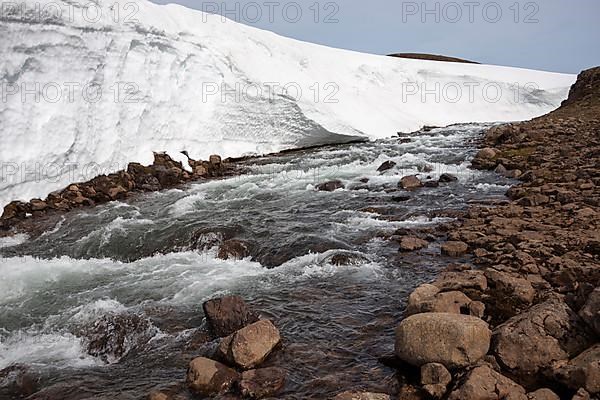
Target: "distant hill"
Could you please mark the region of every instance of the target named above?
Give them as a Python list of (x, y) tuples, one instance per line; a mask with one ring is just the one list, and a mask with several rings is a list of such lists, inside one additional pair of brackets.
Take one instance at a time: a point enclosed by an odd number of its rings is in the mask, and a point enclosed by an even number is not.
[(391, 54), (388, 56), (392, 57), (413, 59), (428, 60), (434, 61), (453, 62), (462, 63), (477, 64), (481, 63), (476, 62), (448, 56), (427, 54), (417, 53), (397, 53), (395, 54)]

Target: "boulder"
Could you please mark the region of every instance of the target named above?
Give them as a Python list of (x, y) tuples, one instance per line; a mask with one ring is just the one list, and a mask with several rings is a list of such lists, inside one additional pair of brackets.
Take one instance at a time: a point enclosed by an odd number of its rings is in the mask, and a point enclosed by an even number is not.
[(9, 398), (16, 398), (14, 399), (26, 398), (39, 390), (39, 378), (31, 373), (29, 367), (21, 364), (14, 364), (1, 370), (0, 371), (0, 393), (8, 393)]
[(447, 392), (447, 387), (450, 383), (452, 379), (450, 372), (441, 364), (437, 363), (431, 363), (421, 366), (421, 384), (423, 385), (423, 389), (433, 398), (440, 398)]
[(467, 270), (463, 271), (448, 271), (441, 273), (433, 284), (441, 290), (446, 291), (456, 290), (461, 291), (468, 289), (471, 289), (481, 291), (485, 291), (488, 286), (486, 277), (482, 271), (474, 270)]
[(408, 363), (419, 367), (428, 363), (440, 363), (449, 369), (461, 368), (471, 365), (481, 359), (489, 350), (491, 334), (487, 323), (478, 318), (459, 314), (437, 313), (424, 313), (410, 316), (402, 321), (396, 330), (395, 354), (398, 358)]
[(334, 400), (391, 400), (391, 397), (389, 395), (380, 393), (363, 392), (351, 391), (348, 391), (341, 393), (334, 397)]
[(240, 296), (228, 296), (226, 297), (210, 300), (203, 304), (203, 308), (207, 321), (209, 327), (214, 334), (219, 337), (224, 337), (228, 336), (250, 324), (254, 323), (258, 321), (258, 316), (245, 302)]
[(345, 188), (344, 184), (339, 180), (334, 180), (328, 182), (322, 183), (320, 184), (316, 187), (318, 191), (321, 191), (332, 192), (336, 190)]
[(439, 179), (439, 182), (443, 183), (447, 183), (454, 182), (458, 181), (458, 178), (451, 174), (445, 173), (441, 175)]
[(504, 368), (520, 379), (527, 382), (535, 382), (540, 378), (542, 373), (550, 371), (554, 363), (560, 361), (565, 361), (579, 353), (589, 346), (589, 339), (585, 333), (583, 323), (573, 311), (560, 298), (553, 298), (531, 308), (527, 311), (512, 318), (497, 328), (494, 333), (492, 350), (497, 359)]
[(246, 258), (250, 256), (250, 247), (247, 243), (240, 240), (231, 239), (223, 242), (219, 247), (217, 257), (224, 260), (232, 259), (239, 260)]
[(391, 169), (395, 167), (396, 165), (396, 163), (392, 161), (385, 161), (376, 171), (381, 173)]
[(587, 301), (579, 313), (580, 317), (593, 329), (598, 336), (600, 336), (600, 288), (596, 288), (589, 296)]
[(234, 370), (216, 361), (202, 357), (198, 357), (191, 361), (188, 368), (186, 380), (188, 386), (191, 391), (203, 395), (210, 395), (224, 393), (230, 390), (235, 383), (239, 381), (240, 375)]
[(577, 391), (577, 392), (572, 398), (572, 400), (591, 400), (591, 396), (590, 395), (585, 389), (582, 388)]
[(402, 178), (398, 184), (398, 187), (402, 189), (409, 190), (413, 190), (422, 187), (423, 185), (421, 181), (417, 176), (413, 175), (411, 176), (406, 176)]
[(555, 372), (557, 379), (569, 387), (573, 389), (585, 388), (588, 393), (592, 394), (596, 394), (600, 393), (600, 343), (583, 352), (563, 366), (558, 368)]
[(546, 388), (543, 388), (527, 394), (527, 399), (530, 400), (560, 400), (560, 397), (551, 390)]
[(438, 288), (432, 285), (423, 285), (419, 287), (409, 296), (406, 314), (408, 316), (419, 313), (435, 312), (436, 313), (448, 313), (472, 315), (479, 317), (483, 315), (482, 313), (485, 306), (479, 302), (474, 302), (467, 296), (463, 293), (458, 291), (444, 292), (440, 293)]
[(153, 391), (148, 395), (147, 400), (172, 400), (170, 396), (167, 394), (163, 392), (157, 391)]
[(508, 273), (491, 269), (487, 269), (485, 273), (489, 289), (494, 291), (498, 291), (501, 295), (515, 298), (520, 301), (526, 303), (532, 303), (535, 297), (536, 291), (528, 280), (519, 277)]
[(246, 370), (253, 369), (262, 364), (281, 341), (280, 333), (270, 320), (261, 320), (243, 328), (222, 340), (217, 351), (220, 356), (225, 358), (230, 363)]
[(495, 371), (486, 365), (482, 365), (469, 372), (465, 378), (454, 391), (452, 391), (448, 399), (454, 400), (527, 400), (526, 392), (524, 388), (511, 380)]
[(429, 243), (422, 239), (412, 236), (407, 236), (400, 239), (400, 251), (405, 252), (410, 252), (421, 249), (427, 247)]
[(239, 384), (239, 388), (242, 395), (247, 398), (258, 399), (275, 396), (285, 385), (286, 371), (280, 368), (271, 367), (246, 371), (242, 373), (242, 378)]
[(469, 247), (466, 243), (458, 241), (449, 241), (441, 245), (441, 253), (448, 256), (453, 257), (458, 257), (463, 255), (467, 253)]

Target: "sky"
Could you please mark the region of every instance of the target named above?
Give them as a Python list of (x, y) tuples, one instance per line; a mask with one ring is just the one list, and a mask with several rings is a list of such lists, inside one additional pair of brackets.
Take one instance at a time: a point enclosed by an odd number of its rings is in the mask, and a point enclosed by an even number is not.
[(566, 73), (577, 73), (584, 69), (600, 65), (600, 0), (554, 0), (522, 1), (510, 0), (482, 1), (460, 0), (456, 1), (346, 0), (342, 1), (318, 0), (227, 0), (211, 1), (189, 0), (151, 0), (159, 4), (175, 3), (204, 11), (222, 15), (241, 23), (275, 32), (283, 36), (334, 47), (375, 54), (410, 52), (438, 54), (463, 58), (483, 63), (512, 66)]

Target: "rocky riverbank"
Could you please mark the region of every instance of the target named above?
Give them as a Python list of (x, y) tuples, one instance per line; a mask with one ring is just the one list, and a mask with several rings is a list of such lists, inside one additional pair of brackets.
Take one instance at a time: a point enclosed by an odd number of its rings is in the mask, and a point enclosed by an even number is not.
[[(474, 168), (489, 169), (521, 181), (507, 192), (508, 203), (492, 207), (474, 207), (455, 222), (442, 227), (447, 237), (440, 250), (447, 256), (472, 255), (472, 263), (453, 266), (441, 274), (436, 281), (419, 287), (410, 295), (405, 318), (396, 330), (396, 357), (415, 368), (420, 368), (421, 382), (402, 387), (399, 399), (445, 398), (452, 399), (591, 399), (600, 396), (600, 67), (581, 73), (568, 98), (558, 110), (532, 121), (495, 127), (485, 134), (484, 147), (473, 161)], [(413, 250), (427, 244), (416, 237), (400, 241), (403, 250)]]

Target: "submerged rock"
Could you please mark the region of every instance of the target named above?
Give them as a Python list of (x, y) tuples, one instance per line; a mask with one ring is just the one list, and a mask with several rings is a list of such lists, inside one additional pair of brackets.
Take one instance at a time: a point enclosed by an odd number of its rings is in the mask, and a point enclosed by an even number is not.
[(396, 165), (396, 163), (392, 161), (385, 161), (376, 171), (381, 173), (391, 169), (395, 167)]
[(223, 393), (229, 391), (235, 383), (240, 380), (240, 375), (234, 370), (216, 361), (202, 357), (198, 357), (191, 361), (188, 368), (186, 379), (189, 389), (193, 392), (203, 395), (209, 395)]
[(346, 391), (335, 396), (333, 400), (391, 400), (391, 397), (389, 395), (381, 393), (364, 392), (352, 391)]
[(487, 323), (478, 318), (464, 315), (443, 313), (424, 313), (410, 316), (402, 321), (396, 330), (395, 354), (398, 358), (408, 363), (419, 367), (428, 363), (440, 363), (449, 368), (462, 368), (473, 364), (485, 356), (490, 346), (491, 333)]
[(228, 336), (250, 324), (254, 323), (258, 321), (258, 316), (246, 303), (240, 296), (228, 296), (226, 297), (210, 300), (203, 304), (203, 308), (207, 323), (211, 331), (218, 337), (224, 337)]
[(232, 239), (224, 241), (220, 246), (217, 257), (224, 260), (232, 259), (239, 260), (249, 257), (251, 254), (250, 249), (250, 245), (244, 241)]
[(423, 184), (417, 176), (413, 175), (411, 176), (406, 176), (402, 178), (398, 184), (398, 187), (402, 189), (409, 190), (413, 190), (419, 188), (423, 186)]
[(272, 397), (282, 390), (285, 384), (286, 372), (280, 368), (272, 367), (268, 368), (256, 369), (243, 372), (241, 380), (239, 384), (240, 391), (243, 396), (253, 399), (259, 399), (267, 397)]

